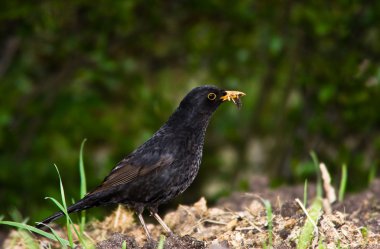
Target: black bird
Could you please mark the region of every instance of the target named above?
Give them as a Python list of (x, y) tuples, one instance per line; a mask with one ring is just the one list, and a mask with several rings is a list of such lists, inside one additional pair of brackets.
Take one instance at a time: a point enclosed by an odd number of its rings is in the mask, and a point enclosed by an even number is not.
[[(239, 108), (241, 104), (240, 98), (244, 93), (236, 91), (226, 91), (214, 86), (201, 86), (193, 89), (187, 94), (178, 107), (168, 120), (151, 138), (122, 160), (116, 166), (98, 187), (67, 209), (68, 213), (84, 210), (92, 207), (118, 203), (123, 204), (135, 211), (148, 237), (151, 238), (142, 216), (143, 209), (148, 209), (158, 222), (162, 225), (166, 232), (171, 233), (170, 229), (157, 214), (158, 206), (172, 199), (186, 190), (197, 175), (201, 161), (205, 132), (211, 117), (220, 104), (227, 100), (232, 100)], [(38, 223), (36, 227), (40, 228), (64, 215), (63, 212), (58, 212)]]

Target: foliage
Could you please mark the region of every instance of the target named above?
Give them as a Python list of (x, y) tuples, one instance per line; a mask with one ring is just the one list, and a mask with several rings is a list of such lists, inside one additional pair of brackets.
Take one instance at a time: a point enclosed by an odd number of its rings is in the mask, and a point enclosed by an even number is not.
[[(73, 248), (76, 246), (73, 239), (74, 231), (76, 236), (80, 243), (83, 248), (92, 248), (95, 246), (86, 240), (84, 236), (85, 216), (84, 212), (81, 213), (80, 228), (80, 233), (77, 229), (69, 215), (68, 210), (67, 212), (66, 198), (64, 189), (60, 173), (57, 166), (54, 164), (59, 180), (60, 192), (61, 198), (61, 202), (51, 197), (46, 197), (45, 199), (51, 200), (56, 206), (64, 215), (66, 218), (66, 233), (68, 240), (61, 238), (58, 234), (54, 229), (50, 227), (50, 224), (44, 224), (52, 233), (48, 233), (41, 229), (26, 224), (26, 221), (21, 222), (7, 221), (2, 221), (0, 218), (0, 225), (5, 225), (7, 226), (19, 228), (19, 234), (25, 238), (27, 248), (38, 248), (38, 243), (36, 246), (36, 241), (25, 231), (33, 232), (54, 241), (58, 242), (63, 249), (68, 247)], [(81, 179), (80, 190), (81, 197), (83, 197), (83, 192), (86, 188), (86, 179), (84, 167), (83, 156), (83, 151), (84, 145), (86, 140), (83, 140), (80, 150), (79, 161), (78, 166), (79, 164), (80, 175)], [(19, 220), (19, 214), (15, 213), (14, 218), (15, 220)]]
[(380, 64), (378, 55), (380, 51), (380, 19), (376, 17), (380, 9), (380, 2), (350, 2), (341, 0), (332, 2), (216, 1), (99, 1), (95, 3), (87, 0), (26, 2), (5, 0), (1, 2), (0, 21), (1, 48), (0, 53), (0, 166), (0, 190), (1, 215), (15, 208), (37, 220), (49, 214), (55, 208), (42, 202), (43, 196), (58, 196), (52, 163), (60, 164), (63, 179), (67, 181), (66, 195), (78, 198), (76, 188), (79, 176), (76, 172), (77, 148), (83, 138), (88, 138), (87, 151), (88, 186), (95, 187), (120, 159), (152, 135), (167, 118), (187, 91), (196, 85), (210, 83), (247, 92), (241, 112), (237, 112), (232, 105), (223, 106), (215, 116), (208, 131), (203, 166), (195, 183), (181, 200), (194, 200), (202, 194), (217, 196), (239, 185), (240, 180), (245, 181), (246, 171), (268, 171), (274, 182), (311, 180), (313, 172), (307, 152), (312, 150), (329, 165), (335, 165), (335, 176), (341, 169), (336, 162), (344, 162), (349, 166), (351, 190), (364, 185), (371, 169), (376, 169), (379, 162), (376, 151), (380, 150), (379, 115), (377, 110), (380, 105)]

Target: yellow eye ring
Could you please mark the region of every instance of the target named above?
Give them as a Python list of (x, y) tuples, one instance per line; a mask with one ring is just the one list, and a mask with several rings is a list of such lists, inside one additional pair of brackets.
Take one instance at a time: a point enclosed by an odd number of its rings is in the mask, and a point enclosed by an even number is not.
[(208, 97), (209, 100), (215, 100), (216, 98), (216, 94), (214, 93), (209, 93), (207, 97)]

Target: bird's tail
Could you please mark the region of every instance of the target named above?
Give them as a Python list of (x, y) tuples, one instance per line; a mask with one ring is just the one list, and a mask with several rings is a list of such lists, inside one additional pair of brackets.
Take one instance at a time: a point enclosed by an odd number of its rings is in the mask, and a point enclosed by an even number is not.
[(64, 215), (62, 211), (58, 212), (57, 212), (40, 222), (39, 221), (35, 227), (39, 229), (46, 227), (46, 225), (55, 220), (59, 218)]
[[(94, 200), (91, 196), (87, 196), (80, 200), (76, 203), (72, 205), (67, 208), (67, 212), (70, 213), (81, 211), (89, 208), (95, 206)], [(40, 229), (46, 227), (46, 225), (53, 221), (54, 221), (63, 216), (64, 216), (64, 214), (61, 210), (60, 212), (55, 213), (42, 221), (37, 223), (37, 224), (35, 227)]]

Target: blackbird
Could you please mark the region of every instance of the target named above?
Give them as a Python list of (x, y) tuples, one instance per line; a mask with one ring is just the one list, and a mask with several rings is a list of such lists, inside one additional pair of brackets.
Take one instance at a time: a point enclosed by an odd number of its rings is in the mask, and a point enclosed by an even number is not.
[[(162, 226), (166, 232), (171, 233), (171, 231), (157, 213), (158, 206), (172, 199), (186, 190), (197, 175), (201, 161), (205, 134), (211, 116), (221, 103), (232, 100), (240, 109), (240, 98), (244, 93), (236, 91), (226, 91), (214, 86), (201, 86), (193, 89), (184, 97), (179, 106), (164, 125), (148, 140), (118, 163), (100, 185), (76, 203), (68, 207), (68, 213), (76, 212), (94, 207), (120, 203), (135, 211), (149, 239), (152, 238), (141, 215), (146, 208)], [(36, 225), (36, 227), (40, 228), (64, 215), (64, 212), (57, 212)]]

